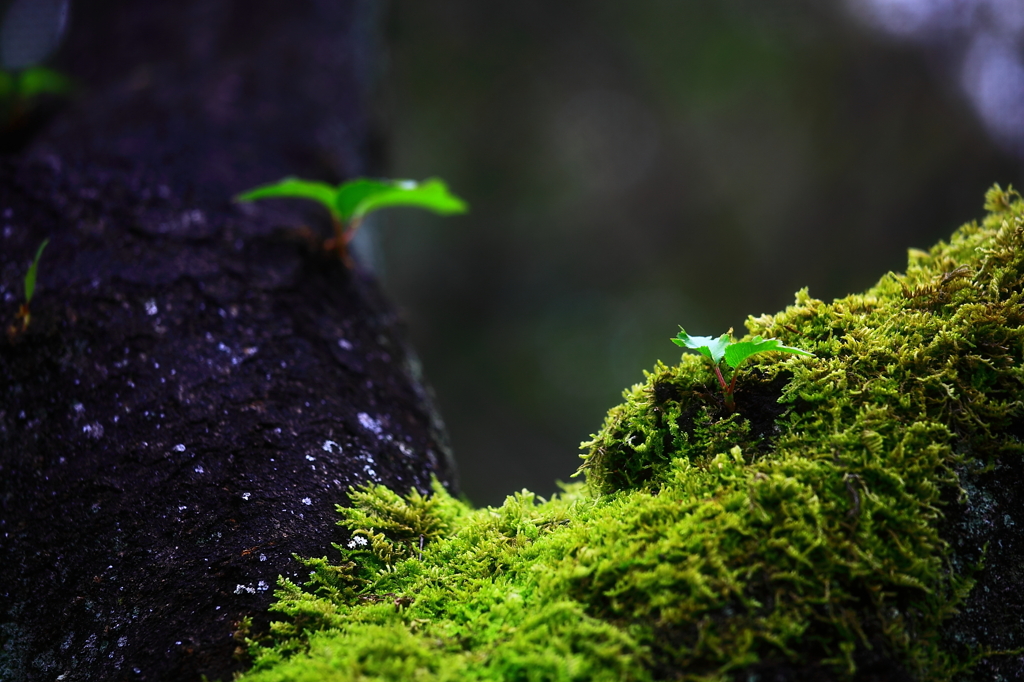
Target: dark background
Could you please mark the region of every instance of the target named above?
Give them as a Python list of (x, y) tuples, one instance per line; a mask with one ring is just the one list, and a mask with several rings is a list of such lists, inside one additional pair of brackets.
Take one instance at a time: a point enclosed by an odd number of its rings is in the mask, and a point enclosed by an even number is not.
[(464, 491), (476, 503), (496, 503), (522, 486), (547, 495), (578, 466), (578, 443), (600, 427), (605, 412), (658, 360), (675, 363), (680, 353), (668, 340), (681, 324), (694, 334), (744, 333), (745, 316), (772, 313), (788, 305), (800, 287), (825, 300), (867, 288), (886, 271), (903, 269), (908, 247), (927, 248), (982, 212), (983, 193), (993, 183), (1020, 185), (1021, 166), (1005, 131), (990, 133), (959, 85), (974, 33), (1007, 24), (996, 0), (978, 0), (976, 11), (956, 24), (894, 24), (886, 31), (839, 2), (780, 0), (519, 1), (505, 2), (395, 0), (383, 18), (385, 52), (378, 76), (387, 173), (397, 177), (441, 176), (473, 206), (470, 215), (449, 219), (407, 210), (380, 213), (360, 243), (405, 317), (450, 431)]

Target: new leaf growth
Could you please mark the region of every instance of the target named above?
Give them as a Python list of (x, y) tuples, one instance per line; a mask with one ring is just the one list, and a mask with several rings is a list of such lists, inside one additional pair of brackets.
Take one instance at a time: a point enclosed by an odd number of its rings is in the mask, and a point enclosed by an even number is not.
[(38, 264), (43, 251), (50, 240), (45, 238), (38, 248), (34, 258), (24, 278), (24, 294), (25, 300), (20, 306), (17, 316), (17, 318), (21, 320), (23, 332), (27, 330), (31, 319), (30, 304), (33, 297), (37, 278)]
[(235, 199), (244, 202), (268, 198), (300, 198), (316, 201), (326, 207), (332, 218), (335, 236), (324, 245), (329, 249), (336, 250), (340, 258), (349, 266), (348, 246), (365, 216), (379, 209), (400, 206), (409, 206), (424, 209), (443, 215), (464, 213), (468, 208), (465, 202), (449, 192), (444, 182), (435, 178), (419, 182), (408, 180), (380, 180), (359, 178), (334, 186), (321, 182), (289, 177), (277, 182), (255, 188), (239, 194)]
[(69, 95), (72, 89), (72, 84), (69, 78), (58, 72), (44, 67), (37, 66), (22, 70), (18, 72), (0, 71), (0, 97), (17, 99), (24, 102), (40, 95)]
[(66, 76), (47, 68), (37, 66), (15, 72), (0, 70), (0, 127), (10, 131), (26, 124), (26, 119), (36, 107), (40, 106), (44, 97), (67, 97), (73, 90), (72, 82)]
[[(757, 354), (773, 351), (813, 357), (813, 353), (793, 347), (786, 346), (776, 339), (764, 339), (760, 336), (755, 336), (749, 341), (733, 342), (729, 333), (724, 334), (717, 338), (705, 336), (689, 336), (681, 326), (680, 331), (675, 338), (671, 339), (676, 345), (698, 351), (711, 361), (713, 369), (723, 391), (727, 408), (731, 411), (735, 408), (734, 393), (737, 376), (736, 369), (743, 361)], [(720, 368), (723, 359), (733, 371), (731, 380), (727, 383)]]

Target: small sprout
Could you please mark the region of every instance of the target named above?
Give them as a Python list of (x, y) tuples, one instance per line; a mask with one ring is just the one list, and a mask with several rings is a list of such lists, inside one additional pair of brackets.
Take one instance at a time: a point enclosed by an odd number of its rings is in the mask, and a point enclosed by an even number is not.
[(65, 96), (70, 94), (72, 90), (72, 82), (67, 76), (48, 68), (36, 66), (21, 71), (17, 76), (15, 88), (16, 95), (25, 101), (44, 94), (48, 95)]
[(22, 327), (21, 332), (26, 331), (31, 321), (30, 304), (34, 294), (37, 277), (38, 266), (41, 255), (50, 240), (45, 238), (38, 248), (34, 258), (24, 278), (24, 292), (25, 300), (20, 307), (16, 317), (21, 320)]
[[(731, 411), (735, 410), (734, 393), (737, 376), (736, 369), (743, 361), (757, 354), (773, 351), (813, 357), (813, 353), (800, 349), (783, 345), (777, 339), (764, 339), (759, 335), (748, 341), (734, 342), (731, 338), (731, 334), (727, 333), (717, 338), (704, 336), (689, 336), (681, 326), (680, 331), (672, 341), (679, 346), (696, 350), (710, 360), (714, 371), (723, 391), (727, 408)], [(721, 363), (723, 359), (733, 371), (731, 380), (727, 383), (721, 370)]]
[(351, 267), (348, 246), (366, 215), (380, 209), (399, 206), (410, 206), (427, 210), (443, 215), (464, 213), (467, 209), (466, 203), (449, 192), (444, 182), (434, 177), (419, 183), (408, 180), (379, 180), (359, 178), (334, 186), (325, 183), (289, 177), (277, 182), (251, 189), (236, 196), (235, 201), (245, 202), (269, 198), (299, 198), (317, 201), (327, 208), (331, 216), (334, 229), (334, 238), (325, 242), (325, 249), (336, 250), (341, 260)]
[(12, 130), (22, 126), (35, 110), (44, 103), (44, 98), (60, 98), (69, 96), (73, 90), (73, 85), (70, 79), (58, 72), (40, 65), (16, 71), (0, 70), (0, 130)]

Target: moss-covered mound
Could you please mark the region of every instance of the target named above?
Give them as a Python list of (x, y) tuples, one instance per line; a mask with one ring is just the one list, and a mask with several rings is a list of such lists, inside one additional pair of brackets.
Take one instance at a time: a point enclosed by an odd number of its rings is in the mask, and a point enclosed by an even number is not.
[[(700, 355), (685, 355), (677, 367), (658, 366), (611, 411), (602, 430), (585, 447), (586, 482), (547, 502), (523, 491), (498, 508), (470, 509), (437, 486), (429, 498), (415, 491), (403, 498), (381, 487), (354, 490), (341, 522), (351, 533), (339, 563), (311, 559), (311, 581), (303, 588), (282, 580), (275, 609), (283, 617), (268, 635), (249, 640), (254, 667), (245, 680), (494, 680), (956, 679), (995, 659), (1021, 654), (991, 642), (1024, 642), (1024, 623), (1012, 616), (1008, 639), (988, 638), (960, 615), (988, 553), (1011, 550), (984, 546), (995, 497), (978, 492), (978, 483), (1001, 471), (1009, 482), (1022, 481), (1020, 428), (1024, 421), (1024, 201), (995, 187), (987, 196), (988, 218), (965, 226), (929, 252), (913, 251), (905, 275), (888, 274), (870, 291), (827, 304), (800, 292), (794, 305), (777, 315), (749, 319), (748, 331), (812, 351), (816, 358), (764, 355), (740, 368), (733, 412), (726, 410), (710, 367)], [(1024, 525), (1019, 509), (1000, 509), (1008, 527)], [(1019, 573), (1019, 556), (1008, 558)]]

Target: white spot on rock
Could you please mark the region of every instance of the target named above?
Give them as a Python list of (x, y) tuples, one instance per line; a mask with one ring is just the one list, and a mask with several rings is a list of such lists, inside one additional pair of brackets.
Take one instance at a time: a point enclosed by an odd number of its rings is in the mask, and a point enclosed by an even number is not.
[(358, 413), (357, 417), (361, 425), (368, 430), (379, 436), (382, 432), (382, 427), (380, 422), (366, 413)]

